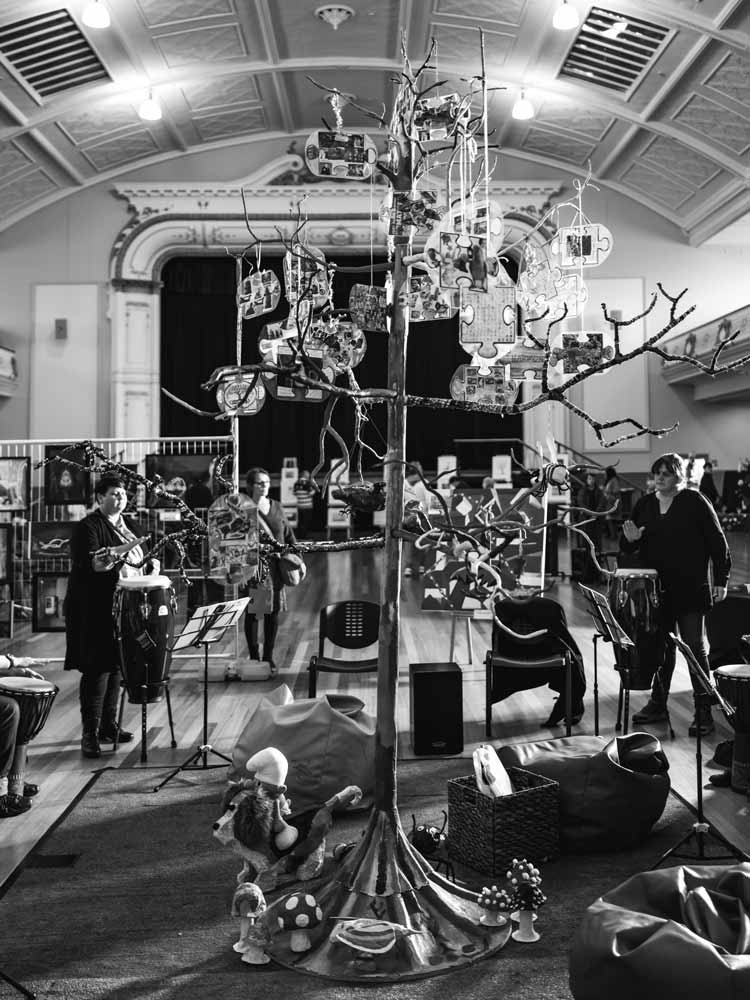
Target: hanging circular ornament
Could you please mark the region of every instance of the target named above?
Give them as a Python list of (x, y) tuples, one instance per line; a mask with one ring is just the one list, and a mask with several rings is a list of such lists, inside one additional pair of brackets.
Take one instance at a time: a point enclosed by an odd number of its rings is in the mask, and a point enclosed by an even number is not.
[(328, 275), (325, 255), (320, 249), (297, 242), (284, 256), (283, 268), (286, 298), (291, 305), (295, 305), (300, 299), (309, 300), (315, 309), (323, 308), (328, 300), (330, 292)]
[(309, 342), (311, 348), (319, 349), (322, 353), (324, 364), (329, 365), (337, 375), (357, 366), (365, 356), (367, 343), (363, 332), (354, 322), (335, 317), (329, 319), (314, 321), (311, 328)]
[(273, 271), (268, 270), (254, 271), (242, 281), (239, 297), (242, 309), (242, 315), (244, 319), (254, 318), (272, 311), (277, 307), (280, 300), (281, 290), (279, 279)]
[(514, 405), (518, 394), (519, 385), (515, 380), (506, 378), (506, 368), (504, 364), (491, 365), (483, 372), (479, 366), (471, 364), (459, 366), (451, 378), (449, 390), (452, 398), (457, 401), (506, 406)]
[(274, 399), (295, 402), (323, 402), (330, 393), (324, 388), (295, 383), (291, 377), (295, 374), (302, 374), (317, 381), (331, 384), (335, 383), (336, 373), (332, 365), (324, 357), (321, 349), (310, 346), (305, 349), (306, 358), (295, 349), (297, 346), (285, 341), (277, 347), (275, 364), (288, 369), (290, 375), (263, 373), (262, 377), (269, 395)]
[(319, 177), (360, 180), (369, 178), (372, 174), (378, 157), (377, 147), (371, 138), (363, 133), (349, 133), (340, 131), (316, 130), (310, 134), (305, 144), (304, 157), (310, 172)]
[(409, 308), (410, 312), (409, 316), (410, 322), (423, 322), (449, 319), (456, 315), (460, 306), (460, 290), (442, 289), (437, 284), (433, 283), (428, 275), (413, 273), (401, 287), (399, 299), (402, 305)]
[(487, 251), (491, 255), (497, 254), (502, 249), (504, 232), (504, 220), (501, 206), (494, 200), (487, 201), (475, 198), (462, 204), (460, 200), (454, 203), (453, 208), (445, 213), (440, 223), (440, 230), (485, 238)]
[(257, 414), (265, 403), (266, 393), (262, 380), (256, 375), (235, 375), (221, 381), (216, 389), (216, 400), (221, 411), (230, 415), (249, 416)]

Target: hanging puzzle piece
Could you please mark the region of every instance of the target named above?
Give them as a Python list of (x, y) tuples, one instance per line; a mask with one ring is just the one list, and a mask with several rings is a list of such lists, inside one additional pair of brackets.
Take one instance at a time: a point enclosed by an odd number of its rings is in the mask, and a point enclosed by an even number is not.
[(559, 315), (567, 306), (567, 317), (575, 317), (579, 315), (580, 307), (585, 304), (588, 299), (588, 289), (579, 274), (565, 274), (555, 285), (555, 295), (549, 304), (552, 312)]
[(614, 348), (610, 346), (605, 347), (603, 343), (604, 333), (564, 334), (562, 336), (562, 345), (552, 349), (550, 356), (550, 365), (555, 366), (562, 362), (564, 374), (573, 374), (597, 366), (603, 361), (611, 360), (614, 356)]
[(317, 130), (310, 134), (305, 144), (304, 157), (311, 174), (321, 177), (330, 177), (340, 179), (366, 179), (372, 175), (378, 155), (374, 141), (367, 135), (362, 133), (347, 133), (335, 131)]
[(470, 102), (461, 98), (456, 92), (419, 99), (414, 103), (413, 121), (418, 141), (423, 144), (446, 139), (454, 134), (457, 128), (467, 126), (471, 116)]
[(560, 267), (590, 267), (600, 265), (609, 255), (612, 248), (612, 235), (606, 227), (598, 224), (592, 224), (560, 228), (552, 242), (552, 253), (559, 258)]
[(273, 271), (269, 270), (253, 272), (241, 282), (240, 301), (242, 305), (242, 316), (246, 319), (253, 318), (272, 311), (276, 308), (280, 300), (281, 290), (279, 279)]
[(519, 340), (509, 353), (502, 356), (503, 365), (509, 366), (510, 379), (518, 381), (540, 380), (545, 366), (544, 351), (538, 348), (525, 346), (523, 342)]
[(258, 565), (258, 536), (257, 507), (247, 495), (240, 493), (230, 493), (220, 497), (211, 504), (207, 514), (209, 565), (209, 576), (214, 579), (235, 584), (245, 584), (256, 574)]
[(552, 305), (557, 294), (556, 282), (562, 279), (562, 273), (559, 268), (552, 268), (545, 254), (530, 243), (524, 245), (522, 270), (517, 281), (517, 303), (530, 319), (539, 316), (547, 310), (552, 310)]
[(456, 315), (460, 307), (461, 293), (457, 290), (445, 290), (434, 284), (427, 275), (417, 276), (413, 275), (402, 286), (399, 304), (406, 306), (410, 309), (410, 322), (419, 322), (449, 319)]
[(324, 365), (330, 367), (339, 374), (357, 366), (363, 360), (367, 347), (366, 339), (362, 330), (353, 322), (334, 317), (327, 320), (316, 320), (311, 327), (309, 342), (310, 348), (321, 349)]
[(487, 240), (482, 236), (473, 236), (448, 232), (439, 232), (439, 284), (445, 288), (468, 288), (473, 290), (486, 292), (489, 286), (488, 279)]
[(507, 381), (505, 377), (505, 364), (490, 366), (484, 373), (475, 365), (460, 365), (452, 377), (449, 391), (453, 400), (507, 406), (511, 405), (516, 401), (519, 385), (513, 380)]
[(388, 333), (387, 316), (387, 290), (383, 287), (360, 284), (354, 284), (349, 294), (349, 311), (353, 322), (366, 331), (384, 333)]
[(459, 204), (455, 205), (452, 211), (446, 214), (441, 224), (442, 230), (476, 236), (483, 236), (488, 240), (487, 245), (491, 254), (496, 254), (502, 246), (504, 230), (504, 223), (502, 210), (497, 202), (491, 200), (487, 202), (467, 202), (463, 207)]
[(385, 210), (386, 214), (390, 221), (389, 233), (394, 236), (411, 236), (414, 230), (423, 231), (432, 230), (439, 222), (444, 211), (437, 208), (438, 192), (430, 190), (415, 192), (394, 192), (391, 203)]
[[(306, 346), (306, 354), (311, 364), (292, 347), (288, 341), (283, 341), (276, 349), (276, 364), (289, 369), (290, 374), (300, 373), (318, 381), (323, 381), (333, 384), (335, 380), (335, 371), (324, 358), (322, 349)], [(263, 378), (269, 395), (275, 399), (293, 402), (321, 402), (328, 397), (328, 391), (320, 388), (294, 384), (287, 376), (264, 373)]]
[(249, 375), (239, 374), (222, 379), (216, 389), (216, 400), (221, 411), (230, 415), (249, 416), (257, 414), (263, 407), (266, 397), (265, 387), (261, 379), (256, 375)]
[(500, 287), (491, 289), (487, 295), (467, 290), (462, 292), (462, 304), (459, 333), (459, 341), (464, 350), (473, 355), (485, 372), (490, 362), (508, 352), (516, 340), (516, 316), (515, 287)]
[(286, 298), (292, 306), (301, 298), (311, 300), (314, 308), (322, 308), (329, 299), (329, 284), (325, 256), (321, 250), (298, 243), (285, 254), (283, 268)]
[(284, 320), (267, 324), (262, 327), (258, 342), (258, 350), (264, 362), (271, 363), (276, 363), (278, 347), (283, 343), (292, 339), (297, 340), (308, 331), (311, 306), (309, 300), (302, 300), (295, 305), (292, 311)]

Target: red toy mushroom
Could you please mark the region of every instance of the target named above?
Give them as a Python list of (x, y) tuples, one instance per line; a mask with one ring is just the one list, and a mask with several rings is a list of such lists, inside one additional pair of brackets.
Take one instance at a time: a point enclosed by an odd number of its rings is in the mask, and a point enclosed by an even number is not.
[(309, 950), (312, 946), (308, 935), (308, 931), (318, 926), (322, 920), (322, 909), (318, 906), (316, 898), (308, 893), (292, 893), (284, 903), (281, 915), (277, 917), (279, 929), (292, 932), (290, 946), (291, 952), (303, 952)]

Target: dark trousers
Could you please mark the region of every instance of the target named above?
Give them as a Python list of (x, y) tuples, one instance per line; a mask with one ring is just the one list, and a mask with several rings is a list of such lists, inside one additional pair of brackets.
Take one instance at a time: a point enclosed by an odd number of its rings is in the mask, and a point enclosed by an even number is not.
[[(278, 611), (264, 615), (263, 656), (263, 660), (271, 660), (273, 656), (273, 651), (278, 630)], [(246, 614), (244, 620), (245, 634), (251, 658), (259, 658), (259, 623), (257, 615)]]
[(16, 752), (16, 743), (17, 733), (20, 717), (20, 711), (18, 703), (12, 698), (0, 695), (0, 778), (6, 778), (14, 770), (13, 765)]
[[(674, 645), (668, 638), (667, 632), (676, 632), (689, 648), (706, 674), (710, 674), (705, 627), (705, 614), (701, 612), (688, 612), (671, 617), (663, 625), (663, 653), (660, 667), (655, 676), (651, 695), (656, 701), (665, 702), (669, 692), (676, 661), (676, 650)], [(704, 689), (690, 670), (690, 678), (694, 692), (700, 693)]]
[(93, 732), (97, 731), (102, 718), (109, 721), (114, 721), (117, 713), (121, 679), (119, 670), (110, 673), (91, 675), (82, 673), (79, 686), (79, 696), (83, 730)]

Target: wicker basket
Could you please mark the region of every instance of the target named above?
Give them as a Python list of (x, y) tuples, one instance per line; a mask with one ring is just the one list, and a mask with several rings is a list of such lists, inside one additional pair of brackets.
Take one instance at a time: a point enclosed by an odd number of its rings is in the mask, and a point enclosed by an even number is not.
[(448, 780), (448, 853), (453, 860), (494, 877), (504, 876), (514, 858), (525, 858), (535, 863), (541, 863), (557, 854), (559, 847), (559, 786), (557, 782), (514, 766), (508, 770), (514, 793), (494, 799), (479, 793), (474, 775)]

